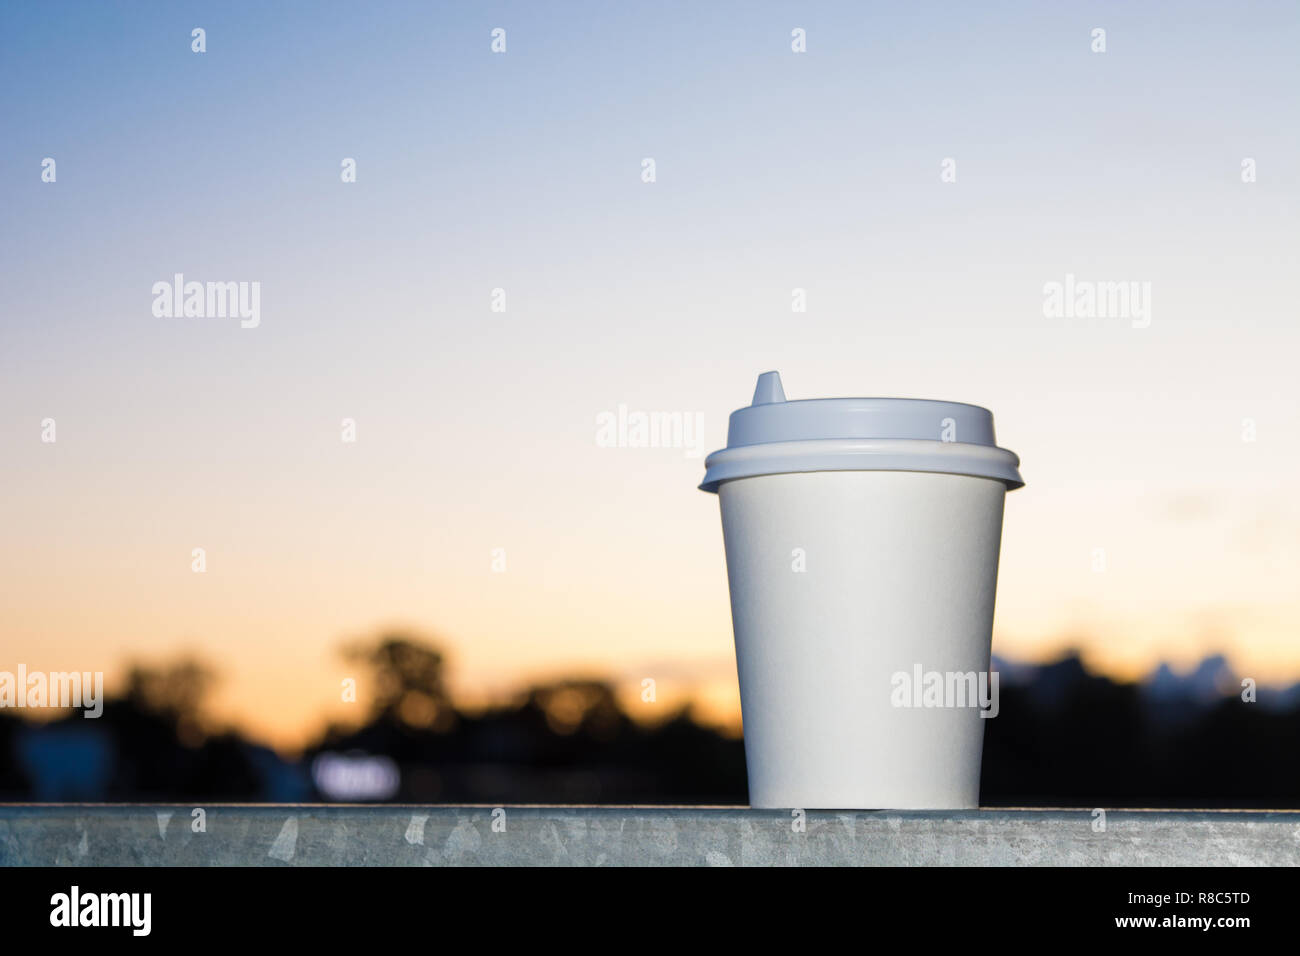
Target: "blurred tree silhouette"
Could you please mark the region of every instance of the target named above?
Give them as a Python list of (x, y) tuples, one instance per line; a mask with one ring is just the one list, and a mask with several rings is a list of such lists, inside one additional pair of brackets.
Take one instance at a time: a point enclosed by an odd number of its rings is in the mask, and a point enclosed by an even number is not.
[(457, 715), (444, 682), (444, 660), (440, 652), (410, 636), (401, 634), (386, 634), (372, 644), (357, 644), (345, 649), (345, 658), (370, 668), (372, 682), (372, 721), (414, 729), (447, 732), (456, 727)]
[(372, 642), (346, 647), (345, 656), (368, 667), (374, 681), (371, 718), (360, 727), (331, 726), (306, 756), (310, 760), (322, 752), (387, 755), (398, 763), (402, 775), (398, 800), (410, 802), (671, 802), (736, 803), (744, 800), (743, 744), (696, 723), (685, 709), (653, 728), (636, 723), (621, 707), (613, 685), (594, 679), (568, 679), (527, 687), (509, 703), (474, 712), (457, 712), (444, 683), (444, 656), (410, 636), (389, 633)]
[(620, 731), (626, 718), (619, 705), (613, 688), (604, 682), (586, 679), (564, 681), (532, 688), (527, 694), (526, 705), (538, 708), (545, 716), (547, 725), (552, 732), (567, 736), (579, 731), (601, 740), (612, 740)]
[(173, 728), (178, 739), (187, 746), (199, 746), (206, 735), (203, 707), (204, 700), (216, 680), (215, 672), (207, 665), (194, 658), (181, 658), (172, 662), (157, 666), (132, 665), (128, 672), (123, 698), (128, 705), (141, 713), (159, 718)]

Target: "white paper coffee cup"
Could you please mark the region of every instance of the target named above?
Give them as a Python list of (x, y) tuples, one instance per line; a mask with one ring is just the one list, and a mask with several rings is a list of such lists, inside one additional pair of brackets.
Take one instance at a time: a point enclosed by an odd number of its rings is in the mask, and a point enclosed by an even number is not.
[(1017, 456), (996, 446), (990, 412), (960, 403), (897, 399), (828, 399), (786, 403), (776, 372), (760, 376), (754, 404), (733, 414), (727, 448), (708, 457), (703, 489), (718, 493), (721, 507), (741, 695), (751, 805), (758, 807), (947, 809), (977, 807), (984, 720), (996, 710), (996, 682), (989, 677), (990, 645), (1005, 491), (1021, 486)]

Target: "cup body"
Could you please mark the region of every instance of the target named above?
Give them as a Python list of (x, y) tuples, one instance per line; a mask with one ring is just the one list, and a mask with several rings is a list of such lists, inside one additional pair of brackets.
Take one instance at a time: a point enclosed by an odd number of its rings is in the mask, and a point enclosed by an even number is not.
[(725, 481), (719, 489), (743, 716), (750, 800), (754, 807), (948, 809), (977, 807), (984, 724), (977, 692), (982, 672), (986, 699), (997, 692), (988, 675), (997, 572), (1006, 484), (994, 478), (927, 472), (863, 470), (766, 474)]

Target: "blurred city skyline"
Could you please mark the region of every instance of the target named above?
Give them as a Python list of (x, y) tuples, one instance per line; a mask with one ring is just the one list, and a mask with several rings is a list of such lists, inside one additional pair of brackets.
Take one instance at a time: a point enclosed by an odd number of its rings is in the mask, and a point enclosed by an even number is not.
[[(7, 6), (0, 11), (0, 274), (5, 320), (0, 326), (0, 669), (101, 670), (120, 686), (126, 661), (195, 653), (220, 668), (215, 712), (278, 746), (300, 746), (325, 719), (348, 719), (340, 643), (391, 629), (425, 635), (443, 647), (458, 700), (488, 702), (526, 682), (578, 675), (610, 677), (630, 695), (649, 677), (664, 708), (697, 697), (703, 717), (735, 723), (739, 707), (717, 499), (697, 491), (705, 453), (725, 444), (727, 414), (748, 402), (757, 373), (780, 369), (789, 397), (895, 395), (971, 402), (993, 410), (1000, 444), (1020, 454), (1026, 486), (1007, 498), (993, 651), (1007, 659), (1044, 662), (1077, 647), (1091, 667), (1127, 680), (1222, 652), (1238, 673), (1278, 686), (1300, 679), (1299, 385), (1292, 369), (1300, 341), (1292, 286), (1300, 240), (1300, 139), (1297, 7), (1271, 4), (1028, 4), (746, 5), (304, 4)], [(260, 319), (157, 317), (153, 287), (180, 272), (190, 281), (260, 283)], [(1050, 317), (1046, 286), (1080, 281), (1150, 283), (1150, 319)], [(604, 447), (597, 423), (620, 409), (702, 417), (700, 449)], [(206, 53), (192, 52), (192, 29), (205, 29)], [(806, 53), (791, 50), (793, 29), (806, 30)]]

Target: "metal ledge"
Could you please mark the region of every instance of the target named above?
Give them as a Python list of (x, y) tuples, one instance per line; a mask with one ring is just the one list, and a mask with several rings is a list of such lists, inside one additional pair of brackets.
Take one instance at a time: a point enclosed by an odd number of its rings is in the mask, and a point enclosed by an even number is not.
[(1107, 811), (1102, 830), (1090, 810), (808, 811), (801, 821), (799, 812), (705, 807), (591, 807), (565, 806), (475, 807), (367, 805), (214, 805), (203, 807), (204, 832), (196, 832), (199, 816), (192, 805), (0, 805), (0, 865), (140, 866), (267, 865), (507, 865), (958, 865), (1003, 866), (1080, 865), (1215, 866), (1300, 864), (1300, 811)]

